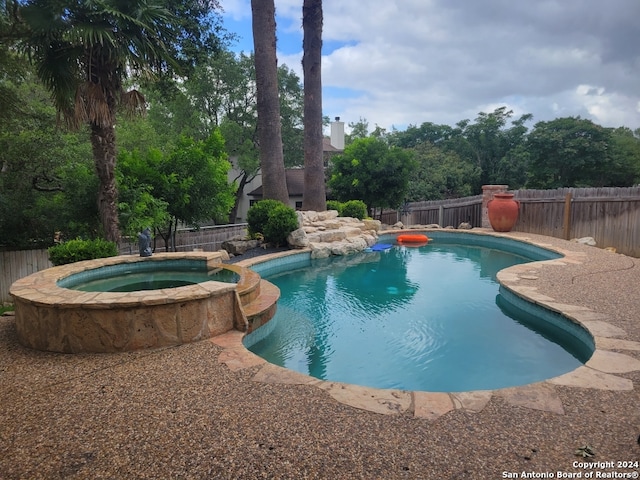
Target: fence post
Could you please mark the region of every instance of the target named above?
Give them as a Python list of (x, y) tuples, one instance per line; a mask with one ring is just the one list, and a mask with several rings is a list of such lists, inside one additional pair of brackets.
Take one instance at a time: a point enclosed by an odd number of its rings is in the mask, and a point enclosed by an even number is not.
[(563, 228), (563, 237), (565, 240), (569, 240), (571, 236), (571, 215), (572, 193), (568, 192), (565, 197), (564, 209)]
[(483, 185), (482, 188), (483, 193), (482, 202), (482, 219), (481, 228), (491, 228), (488, 216), (488, 204), (493, 198), (495, 193), (502, 193), (507, 191), (509, 185)]

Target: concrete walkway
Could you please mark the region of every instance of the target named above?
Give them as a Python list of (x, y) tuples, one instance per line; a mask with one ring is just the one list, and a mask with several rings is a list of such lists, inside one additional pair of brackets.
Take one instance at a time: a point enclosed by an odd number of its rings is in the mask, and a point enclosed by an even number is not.
[[(241, 347), (241, 333), (233, 332), (205, 341), (177, 347), (129, 353), (65, 355), (32, 351), (17, 345), (15, 326), (10, 316), (0, 319), (0, 478), (364, 478), (368, 479), (419, 478), (525, 478), (522, 473), (545, 474), (564, 472), (580, 479), (595, 469), (594, 478), (623, 478), (605, 475), (640, 471), (632, 462), (640, 461), (640, 393), (640, 260), (548, 237), (515, 233), (507, 235), (562, 250), (565, 259), (516, 266), (499, 273), (500, 282), (520, 295), (558, 311), (586, 326), (596, 338), (596, 353), (586, 365), (560, 377), (524, 387), (456, 394), (381, 390), (321, 381), (266, 363)], [(581, 454), (588, 451), (596, 454), (585, 461)]]

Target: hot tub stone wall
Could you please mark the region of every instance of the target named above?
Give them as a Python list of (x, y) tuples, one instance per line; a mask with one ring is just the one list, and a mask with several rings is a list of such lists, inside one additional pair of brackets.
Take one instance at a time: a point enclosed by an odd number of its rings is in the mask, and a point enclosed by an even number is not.
[(54, 267), (20, 279), (11, 286), (11, 293), (14, 298), (17, 334), (21, 344), (34, 349), (67, 353), (92, 352), (115, 352), (177, 345), (219, 335), (246, 323), (243, 313), (235, 284), (212, 281), (177, 288), (131, 292), (86, 292), (58, 287), (56, 281), (75, 273), (121, 262), (160, 261), (164, 258), (205, 258), (210, 269), (221, 267), (219, 254), (210, 252), (198, 253), (185, 252), (176, 254), (159, 254), (143, 259), (136, 256), (121, 256)]

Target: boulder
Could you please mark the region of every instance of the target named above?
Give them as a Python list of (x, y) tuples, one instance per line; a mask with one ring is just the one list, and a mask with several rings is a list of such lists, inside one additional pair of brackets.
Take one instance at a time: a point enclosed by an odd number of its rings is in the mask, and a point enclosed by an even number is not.
[(575, 238), (571, 240), (573, 242), (586, 245), (593, 246), (597, 246), (597, 244), (594, 238), (592, 237), (584, 237), (580, 238)]
[(328, 258), (331, 254), (331, 244), (325, 243), (315, 242), (311, 242), (309, 246), (310, 246), (312, 251), (311, 254), (311, 258), (315, 259), (320, 258)]
[(348, 241), (343, 241), (341, 242), (335, 242), (331, 244), (331, 252), (333, 255), (337, 255), (341, 256), (353, 254), (363, 250), (364, 249), (358, 249), (358, 244)]
[(242, 255), (248, 250), (255, 248), (259, 246), (259, 240), (229, 240), (221, 243), (221, 248), (227, 252), (231, 255)]
[(377, 242), (377, 238), (376, 236), (365, 233), (364, 233), (361, 238), (363, 238), (365, 241), (367, 245), (367, 247), (370, 247), (376, 244)]
[(287, 241), (292, 247), (299, 248), (310, 247), (312, 258), (326, 258), (332, 255), (347, 255), (365, 250), (377, 242), (377, 233), (381, 228), (381, 221), (369, 219), (365, 220), (348, 217), (339, 217), (336, 209), (324, 212), (307, 211), (297, 213), (301, 227), (290, 234)]
[(298, 216), (300, 225), (307, 225), (312, 224), (318, 221), (318, 213), (315, 211), (297, 211)]
[(362, 230), (356, 226), (349, 225), (345, 225), (340, 228), (339, 231), (344, 232), (347, 238), (362, 235)]
[(305, 231), (302, 227), (290, 233), (287, 239), (288, 244), (296, 248), (304, 248), (309, 246), (309, 240)]
[(321, 242), (329, 243), (341, 241), (346, 239), (348, 237), (344, 231), (335, 229), (330, 229), (332, 230), (327, 230), (317, 233)]
[(332, 220), (338, 218), (338, 211), (336, 210), (327, 210), (329, 211), (322, 212), (318, 212), (318, 220), (321, 221)]
[(371, 231), (376, 232), (381, 230), (381, 225), (382, 225), (380, 220), (366, 219), (361, 222), (364, 223), (364, 229), (367, 231)]

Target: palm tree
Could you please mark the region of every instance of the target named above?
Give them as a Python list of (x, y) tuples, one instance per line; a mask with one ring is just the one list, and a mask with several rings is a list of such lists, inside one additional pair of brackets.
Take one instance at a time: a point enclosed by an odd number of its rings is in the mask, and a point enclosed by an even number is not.
[(321, 59), (323, 14), (322, 9), (322, 0), (303, 0), (303, 29), (304, 35), (303, 44), (304, 100), (304, 185), (303, 210), (309, 210), (322, 211), (326, 210), (326, 195), (323, 156)]
[(276, 48), (276, 38), (275, 7), (274, 0), (251, 0), (252, 14), (252, 26), (254, 42), (257, 103), (259, 155), (262, 172), (262, 179), (263, 193), (265, 199), (276, 199), (288, 205), (288, 193), (285, 176), (283, 149), (282, 143)]
[(76, 128), (84, 124), (89, 126), (95, 168), (100, 182), (98, 205), (105, 238), (117, 242), (120, 236), (118, 222), (117, 187), (115, 178), (116, 152), (115, 120), (117, 107), (122, 106), (132, 113), (141, 113), (144, 108), (144, 97), (136, 90), (125, 91), (124, 82), (130, 75), (157, 71), (173, 61), (167, 47), (174, 39), (172, 16), (153, 0), (106, 0), (67, 2), (56, 0), (28, 0), (20, 3), (16, 21), (21, 23), (25, 33), (20, 44), (36, 67), (39, 78), (51, 92), (57, 109), (70, 126)]

